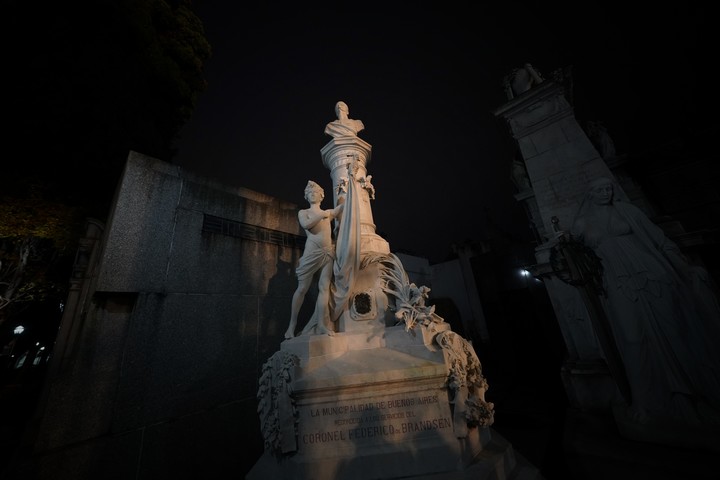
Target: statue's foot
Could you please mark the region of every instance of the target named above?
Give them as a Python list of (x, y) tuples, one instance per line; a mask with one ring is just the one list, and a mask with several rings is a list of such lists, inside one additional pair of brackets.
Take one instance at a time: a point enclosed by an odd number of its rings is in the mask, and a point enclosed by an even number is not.
[(295, 337), (294, 332), (290, 331), (287, 331), (284, 336), (285, 339), (291, 339)]
[(326, 334), (330, 336), (334, 336), (335, 332), (331, 330), (324, 326), (318, 326), (316, 330), (317, 330), (317, 333), (321, 335)]

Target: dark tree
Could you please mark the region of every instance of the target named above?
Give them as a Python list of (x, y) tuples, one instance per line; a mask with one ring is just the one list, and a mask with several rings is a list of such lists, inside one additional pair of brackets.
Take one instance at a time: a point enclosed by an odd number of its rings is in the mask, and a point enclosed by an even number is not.
[(69, 2), (15, 0), (6, 3), (3, 9), (6, 58), (5, 78), (11, 85), (7, 87), (10, 127), (5, 145), (13, 155), (6, 162), (3, 189), (24, 189), (29, 177), (44, 183), (49, 191), (63, 196), (67, 202), (97, 207), (96, 217), (104, 216), (129, 150), (133, 150), (168, 161), (172, 160), (174, 139), (193, 111), (197, 96), (206, 86), (202, 67), (211, 53), (201, 22), (192, 11), (190, 0), (81, 0)]
[(174, 138), (193, 112), (197, 96), (207, 87), (202, 69), (211, 52), (200, 19), (192, 12), (190, 0), (78, 0), (70, 2), (17, 0), (2, 1), (5, 91), (8, 96), (2, 137), (3, 167), (0, 177), (0, 324), (15, 304), (62, 300), (85, 217), (104, 219), (130, 149), (172, 162)]

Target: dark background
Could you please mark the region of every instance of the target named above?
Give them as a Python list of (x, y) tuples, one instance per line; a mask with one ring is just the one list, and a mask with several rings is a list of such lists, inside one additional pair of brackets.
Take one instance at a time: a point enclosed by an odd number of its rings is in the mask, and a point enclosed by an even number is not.
[(647, 7), (635, 13), (625, 6), (598, 2), (554, 3), (522, 1), (499, 5), (443, 4), (443, 9), (356, 4), (346, 7), (286, 6), (237, 6), (226, 3), (195, 2), (195, 8), (214, 51), (206, 66), (208, 89), (200, 96), (196, 111), (178, 139), (175, 162), (199, 174), (304, 205), (303, 188), (310, 178), (329, 189), (329, 173), (322, 164), (319, 150), (331, 139), (322, 132), (327, 123), (335, 119), (334, 104), (341, 99), (349, 105), (350, 117), (364, 121), (365, 129), (358, 135), (374, 147), (368, 170), (377, 193), (372, 209), (378, 232), (390, 242), (391, 248), (428, 257), (432, 263), (446, 259), (453, 243), (483, 239), (491, 226), (521, 240), (532, 240), (526, 216), (513, 196), (510, 168), (515, 144), (503, 122), (492, 113), (508, 100), (500, 84), (505, 74), (529, 61), (546, 79), (555, 69), (571, 66), (573, 78), (572, 100), (579, 123), (597, 119), (605, 123), (619, 153), (638, 154), (704, 129), (715, 113), (707, 107), (718, 99), (710, 74), (712, 58), (708, 10), (690, 3)]

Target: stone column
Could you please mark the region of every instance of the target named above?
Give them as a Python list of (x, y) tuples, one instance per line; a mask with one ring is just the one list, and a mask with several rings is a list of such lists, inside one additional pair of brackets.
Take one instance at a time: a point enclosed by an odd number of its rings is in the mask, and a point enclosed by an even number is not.
[(333, 188), (333, 205), (337, 205), (338, 195), (338, 187), (342, 178), (348, 176), (347, 166), (356, 159), (358, 168), (356, 176), (357, 186), (356, 190), (360, 195), (361, 241), (361, 253), (370, 252), (390, 253), (390, 248), (387, 241), (375, 233), (376, 231), (370, 202), (375, 193), (367, 175), (367, 168), (371, 155), (371, 145), (363, 140), (356, 136), (342, 136), (333, 138), (321, 150), (323, 163), (330, 171)]
[(590, 307), (584, 303), (577, 288), (566, 283), (552, 268), (551, 256), (560, 231), (569, 229), (591, 180), (601, 176), (614, 178), (613, 174), (576, 120), (571, 106), (565, 97), (562, 85), (546, 80), (510, 100), (493, 113), (507, 122), (511, 134), (516, 141), (526, 167), (530, 185), (517, 200), (525, 202), (525, 207), (534, 222), (541, 245), (536, 250), (537, 265), (534, 274), (544, 280), (568, 350), (568, 358), (561, 371), (570, 402), (582, 409), (607, 408), (619, 393), (610, 375), (592, 325)]
[[(390, 254), (390, 248), (388, 242), (376, 233), (370, 202), (374, 195), (374, 191), (367, 173), (367, 167), (371, 154), (371, 145), (356, 136), (338, 136), (329, 141), (321, 150), (323, 164), (329, 169), (333, 187), (333, 205), (337, 205), (339, 194), (338, 190), (343, 178), (348, 178), (348, 166), (356, 161), (355, 186), (354, 190), (359, 198), (360, 238), (360, 258), (371, 252)], [(387, 322), (386, 316), (392, 314), (387, 311), (388, 301), (387, 295), (377, 285), (379, 274), (379, 264), (373, 264), (356, 272), (349, 296), (349, 303), (338, 320), (338, 332), (371, 332), (378, 328), (383, 328)]]
[[(461, 269), (465, 291), (472, 314), (472, 319), (475, 326), (471, 329), (468, 324), (465, 327), (467, 332), (477, 331), (482, 342), (488, 342), (490, 339), (486, 320), (478, 294), (479, 290), (476, 284), (470, 261), (474, 254), (471, 248), (465, 245), (456, 245), (454, 249), (458, 257)], [(462, 320), (467, 321), (467, 319)]]

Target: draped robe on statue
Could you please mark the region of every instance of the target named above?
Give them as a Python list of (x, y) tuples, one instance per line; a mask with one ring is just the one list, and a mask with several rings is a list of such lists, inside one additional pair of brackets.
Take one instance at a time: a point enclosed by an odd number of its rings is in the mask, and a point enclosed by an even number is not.
[(340, 220), (336, 246), (336, 260), (334, 264), (334, 280), (331, 295), (332, 320), (337, 321), (347, 305), (354, 283), (356, 275), (360, 268), (361, 246), (360, 200), (356, 188), (355, 172), (349, 172), (348, 183), (344, 210)]
[[(673, 255), (679, 255), (677, 246), (634, 205), (616, 200), (612, 206), (612, 214), (605, 223), (588, 216), (584, 232), (574, 231), (574, 235), (595, 251), (602, 261), (607, 297), (604, 301), (612, 324), (613, 332), (631, 384), (634, 409), (652, 416), (680, 419), (696, 423), (720, 423), (720, 354), (713, 342), (720, 338), (720, 312), (710, 290), (700, 285), (689, 285), (680, 277), (669, 259)], [(583, 207), (591, 212), (594, 206)]]

